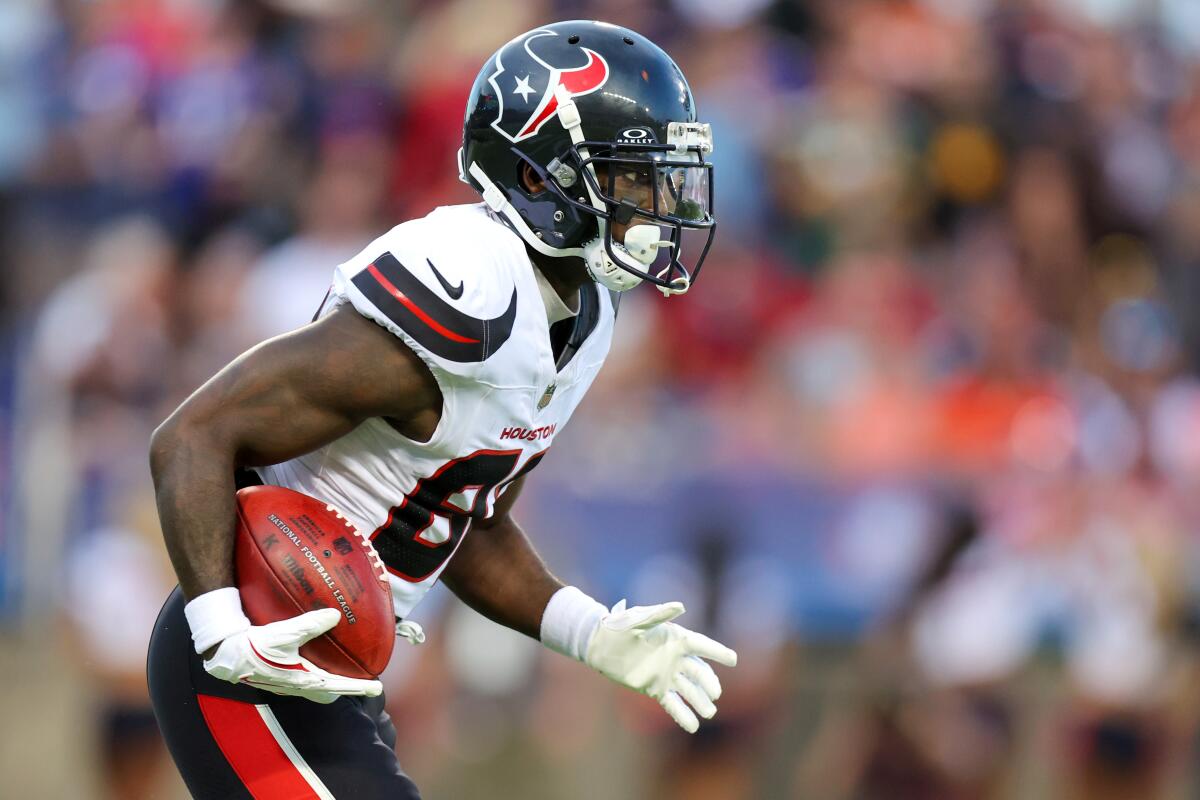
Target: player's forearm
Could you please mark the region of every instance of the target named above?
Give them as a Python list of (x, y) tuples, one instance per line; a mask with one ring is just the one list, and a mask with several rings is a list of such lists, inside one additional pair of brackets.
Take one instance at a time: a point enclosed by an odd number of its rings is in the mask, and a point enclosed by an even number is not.
[(469, 531), (442, 576), (442, 580), (455, 594), (472, 608), (492, 620), (536, 639), (540, 638), (540, 627), (543, 614), (550, 599), (563, 585), (546, 567), (517, 523), (506, 514), (503, 519), (493, 525)]
[(183, 593), (189, 600), (213, 590), (234, 585), (233, 547), (236, 510), (235, 506), (234, 459), (232, 451), (222, 447), (202, 430), (172, 418), (157, 429), (151, 441), (151, 468), (155, 486), (157, 506), (166, 546)]

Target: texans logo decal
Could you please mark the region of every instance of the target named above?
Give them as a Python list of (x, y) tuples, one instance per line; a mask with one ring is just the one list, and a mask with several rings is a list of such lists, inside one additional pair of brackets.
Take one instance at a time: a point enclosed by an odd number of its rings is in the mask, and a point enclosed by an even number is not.
[[(607, 82), (610, 72), (608, 64), (600, 54), (586, 47), (564, 46), (557, 33), (547, 30), (536, 30), (520, 42), (515, 41), (503, 48), (496, 56), (496, 71), (487, 79), (497, 94), (499, 114), (491, 126), (515, 144), (534, 135), (554, 116), (559, 106), (554, 89), (560, 84), (575, 98), (598, 90)], [(585, 54), (588, 60), (582, 65), (570, 67), (555, 66), (533, 52), (534, 40), (546, 40), (538, 43), (543, 52), (554, 47), (559, 62)], [(506, 65), (503, 61), (506, 52), (510, 63)]]

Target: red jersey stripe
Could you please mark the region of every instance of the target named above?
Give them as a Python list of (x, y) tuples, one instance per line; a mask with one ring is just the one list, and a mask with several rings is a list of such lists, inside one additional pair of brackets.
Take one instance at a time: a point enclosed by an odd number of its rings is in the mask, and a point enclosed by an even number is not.
[(395, 286), (377, 269), (375, 265), (371, 263), (366, 270), (398, 301), (424, 322), (431, 328), (444, 337), (456, 342), (469, 344), (478, 343), (479, 340), (462, 336), (446, 328), (430, 317), (417, 305)]

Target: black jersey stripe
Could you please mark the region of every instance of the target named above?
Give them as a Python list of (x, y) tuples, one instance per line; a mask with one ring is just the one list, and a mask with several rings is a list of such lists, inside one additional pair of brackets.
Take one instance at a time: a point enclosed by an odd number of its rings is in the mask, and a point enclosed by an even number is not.
[(483, 361), (496, 352), (510, 337), (516, 313), (517, 292), (514, 287), (507, 310), (493, 319), (479, 319), (457, 309), (424, 284), (390, 253), (386, 252), (353, 277), (352, 282), (364, 296), (392, 321), (432, 353), (448, 360), (463, 363)]

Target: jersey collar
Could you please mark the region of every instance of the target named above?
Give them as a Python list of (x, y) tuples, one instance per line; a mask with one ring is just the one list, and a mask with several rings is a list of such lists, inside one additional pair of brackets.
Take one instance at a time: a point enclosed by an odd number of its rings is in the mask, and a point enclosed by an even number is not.
[(549, 283), (540, 270), (534, 265), (533, 271), (547, 314), (548, 323), (552, 325), (562, 320), (575, 316), (579, 311), (579, 294), (577, 289), (573, 302), (574, 308), (568, 305), (562, 299)]

